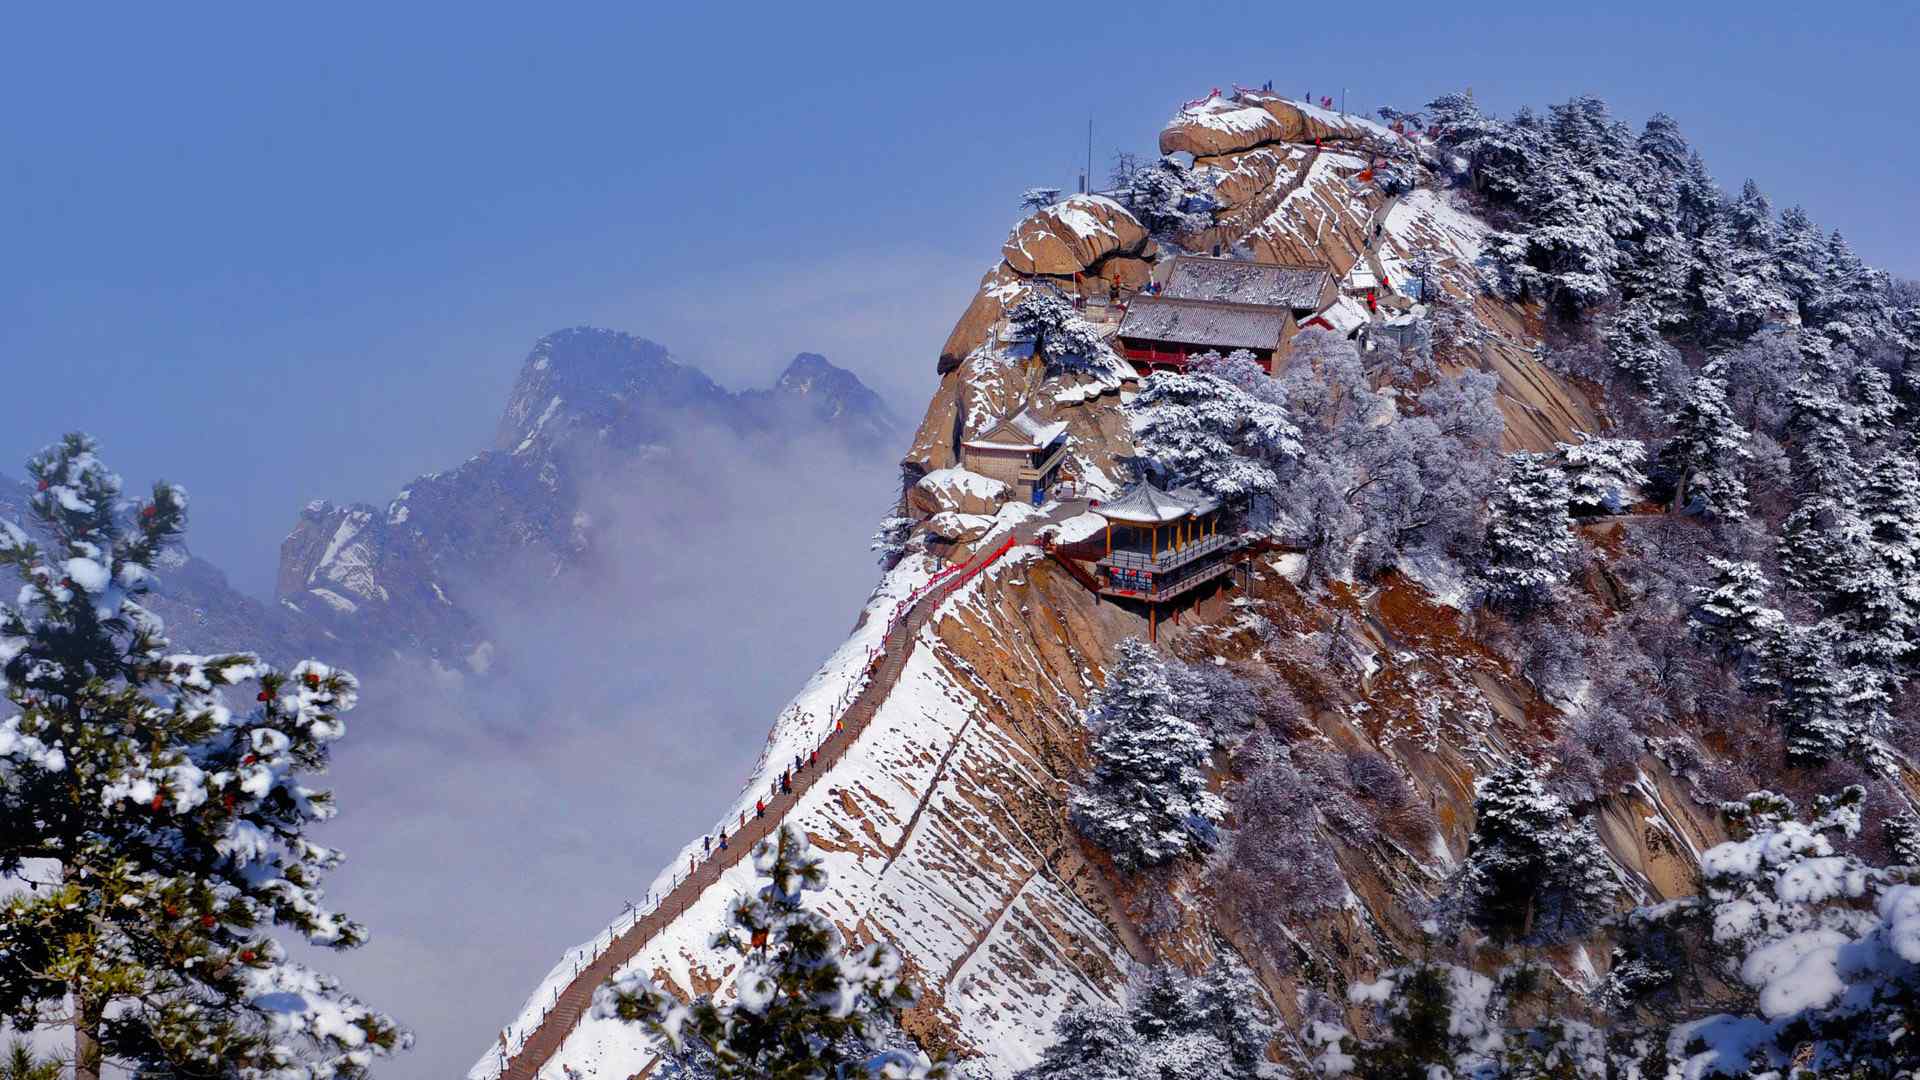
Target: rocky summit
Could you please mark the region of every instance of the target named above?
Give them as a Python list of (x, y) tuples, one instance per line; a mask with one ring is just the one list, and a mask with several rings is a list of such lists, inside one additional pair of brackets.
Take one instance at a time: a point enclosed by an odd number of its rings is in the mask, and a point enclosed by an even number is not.
[[(1765, 712), (1769, 685), (1707, 648), (1734, 610), (1704, 577), (1786, 516), (1796, 470), (1775, 402), (1800, 364), (1827, 365), (1853, 328), (1732, 267), (1757, 264), (1671, 208), (1706, 190), (1664, 117), (1636, 141), (1591, 98), (1508, 123), (1485, 117), (1461, 94), (1378, 121), (1243, 89), (1188, 104), (1160, 132), (1158, 162), (1124, 162), (1109, 192), (1045, 199), (1015, 226), (932, 364), (940, 379), (903, 460), (903, 499), (878, 540), (888, 567), (854, 630), (776, 720), (759, 768), (707, 838), (741, 830), (730, 852), (695, 838), (649, 887), (650, 901), (562, 960), (470, 1076), (657, 1076), (663, 1050), (642, 1028), (587, 1006), (605, 979), (643, 977), (675, 997), (730, 996), (736, 965), (708, 942), (754, 874), (741, 849), (778, 820), (812, 839), (832, 882), (816, 904), (850, 940), (897, 947), (919, 992), (904, 1034), (969, 1077), (1071, 1077), (1079, 1039), (1140, 1003), (1142, 972), (1244, 970), (1279, 1021), (1263, 1059), (1296, 1075), (1353, 1068), (1406, 963), (1445, 948), (1459, 1001), (1494, 1016), (1485, 975), (1526, 958), (1536, 976), (1594, 1002), (1624, 991), (1608, 969), (1607, 915), (1694, 894), (1705, 853), (1742, 835), (1733, 798), (1769, 784), (1813, 795), (1857, 781), (1891, 815), (1913, 799), (1908, 766), (1882, 771), (1829, 740), (1820, 774), (1777, 736), (1735, 736), (1714, 710), (1735, 699)], [(1763, 510), (1703, 433), (1736, 408), (1775, 465)], [(1182, 711), (1202, 751), (1174, 769), (1169, 743), (1128, 748), (1121, 716), (1162, 693)], [(1154, 799), (1184, 798), (1159, 836), (1110, 803), (1126, 767), (1158, 768)], [(1868, 385), (1910, 378), (1846, 360)], [(1739, 610), (1782, 626), (1749, 588)], [(790, 794), (786, 774), (821, 755)], [(1572, 229), (1620, 213), (1575, 244)], [(1161, 1038), (1140, 1019), (1127, 1039)]]

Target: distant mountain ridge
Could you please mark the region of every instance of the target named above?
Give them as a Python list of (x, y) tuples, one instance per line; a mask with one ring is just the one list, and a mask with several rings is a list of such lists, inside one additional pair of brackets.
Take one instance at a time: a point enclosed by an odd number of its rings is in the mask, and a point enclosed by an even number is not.
[[(844, 448), (860, 454), (893, 452), (905, 431), (880, 398), (853, 375), (814, 353), (799, 353), (769, 388), (730, 392), (653, 341), (612, 330), (578, 326), (544, 336), (532, 346), (503, 411), (493, 445), (450, 469), (420, 476), (383, 506), (317, 499), (307, 504), (280, 547), (275, 604), (263, 604), (233, 589), (222, 570), (180, 548), (171, 552), (150, 601), (179, 648), (207, 652), (238, 647), (258, 649), (277, 662), (312, 654), (360, 666), (398, 654), (476, 673), (488, 668), (492, 652), (468, 591), (490, 589), (516, 568), (557, 575), (579, 565), (593, 547), (594, 523), (582, 504), (585, 489), (616, 493), (647, 484), (690, 437), (709, 431), (774, 452), (796, 452), (801, 443)], [(0, 517), (32, 528), (27, 486), (0, 475)]]
[(509, 397), (492, 447), (450, 470), (420, 476), (384, 507), (311, 502), (282, 545), (276, 592), (281, 606), (352, 652), (402, 652), (481, 672), (489, 665), (484, 633), (460, 590), (513, 565), (556, 574), (580, 562), (593, 547), (592, 517), (583, 507), (583, 486), (617, 469), (670, 453), (689, 433), (702, 430), (784, 446), (815, 437), (861, 452), (886, 449), (903, 431), (881, 400), (855, 376), (815, 354), (800, 353), (769, 389), (730, 392), (653, 341), (612, 330), (578, 327), (546, 335), (531, 350)]

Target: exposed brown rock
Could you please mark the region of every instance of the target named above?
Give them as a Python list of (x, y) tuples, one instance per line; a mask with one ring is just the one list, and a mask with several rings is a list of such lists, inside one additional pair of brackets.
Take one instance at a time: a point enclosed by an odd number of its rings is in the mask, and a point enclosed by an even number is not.
[(1007, 265), (1023, 274), (1069, 275), (1081, 272), (1112, 252), (1138, 252), (1149, 237), (1144, 227), (1120, 204), (1101, 195), (1076, 195), (1030, 215), (1017, 226), (1002, 249)]
[(1017, 302), (1025, 292), (1021, 279), (1005, 262), (999, 262), (984, 275), (975, 296), (963, 313), (941, 349), (936, 370), (943, 375), (958, 365), (967, 355), (987, 341), (993, 327), (1003, 316), (1006, 308)]
[(1163, 154), (1182, 152), (1193, 154), (1196, 158), (1225, 154), (1288, 139), (1287, 131), (1270, 113), (1256, 105), (1246, 105), (1215, 96), (1202, 104), (1183, 109), (1161, 130), (1158, 146)]

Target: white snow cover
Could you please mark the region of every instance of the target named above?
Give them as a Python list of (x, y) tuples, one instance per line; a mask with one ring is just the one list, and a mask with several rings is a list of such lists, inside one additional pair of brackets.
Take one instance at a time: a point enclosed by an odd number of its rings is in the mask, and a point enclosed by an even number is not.
[(1219, 96), (1210, 96), (1205, 101), (1185, 107), (1169, 122), (1189, 124), (1236, 135), (1259, 133), (1274, 127), (1275, 121), (1266, 110), (1256, 105), (1244, 105)]
[[(818, 907), (839, 925), (885, 935), (901, 947), (916, 969), (944, 985), (946, 1003), (998, 1076), (1034, 1063), (1061, 1012), (1079, 1000), (1112, 1000), (1109, 990), (1083, 975), (1087, 956), (1054, 955), (1041, 962), (1030, 954), (1045, 935), (1023, 932), (1037, 925), (1066, 925), (1086, 948), (1119, 971), (1127, 964), (1124, 948), (1047, 867), (1048, 853), (993, 804), (980, 802), (973, 777), (1012, 770), (1039, 788), (1052, 789), (1045, 770), (996, 728), (973, 721), (980, 692), (968, 684), (965, 664), (945, 654), (934, 622), (921, 630), (896, 686), (861, 737), (785, 818), (821, 838), (833, 884)], [(916, 555), (888, 574), (868, 605), (863, 622), (782, 713), (757, 771), (724, 821), (733, 825), (779, 771), (829, 732), (840, 702), (863, 672), (869, 646), (877, 644), (894, 605), (927, 580), (935, 565)], [(754, 882), (750, 861), (742, 860), (621, 971), (658, 971), (683, 988), (696, 968), (725, 982), (730, 973), (710, 967), (709, 937), (722, 925), (730, 898)], [(541, 1075), (559, 1078), (565, 1065), (599, 1078), (632, 1076), (654, 1058), (641, 1029), (611, 1020), (584, 1019)], [(1041, 551), (1021, 545), (942, 603), (942, 617), (978, 608), (983, 581), (1019, 574)], [(540, 1017), (541, 1007), (595, 949), (592, 941), (562, 960), (511, 1026), (514, 1047)], [(696, 838), (650, 886), (655, 893), (667, 890), (699, 846)], [(499, 1072), (499, 1053), (491, 1048), (469, 1073), (472, 1080), (492, 1080)], [(1032, 515), (1031, 507), (1011, 507), (999, 517), (1001, 529)], [(995, 857), (983, 873), (976, 855), (983, 848)]]
[(1005, 482), (956, 466), (928, 472), (918, 483), (930, 490), (951, 490), (968, 496), (990, 501), (1000, 501), (1007, 497), (1008, 489)]

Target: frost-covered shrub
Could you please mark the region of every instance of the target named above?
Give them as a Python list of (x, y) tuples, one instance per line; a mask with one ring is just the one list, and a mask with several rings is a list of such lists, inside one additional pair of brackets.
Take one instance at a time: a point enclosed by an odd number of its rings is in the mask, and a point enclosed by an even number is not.
[(1346, 891), (1346, 883), (1322, 833), (1319, 805), (1329, 794), (1297, 769), (1283, 748), (1269, 742), (1250, 757), (1259, 763), (1243, 780), (1227, 789), (1235, 823), (1213, 866), (1221, 895), (1229, 898), (1270, 955), (1281, 959), (1291, 954), (1289, 925), (1337, 907)]
[(1645, 744), (1626, 717), (1603, 701), (1586, 708), (1568, 724), (1553, 753), (1555, 765), (1549, 781), (1549, 788), (1555, 795), (1572, 804), (1588, 803), (1618, 792), (1636, 778)]
[(1305, 712), (1289, 687), (1270, 670), (1258, 665), (1222, 665), (1203, 654), (1191, 662), (1172, 662), (1167, 665), (1170, 686), (1185, 715), (1203, 725), (1217, 747), (1233, 748), (1259, 729), (1283, 734), (1299, 730)]

